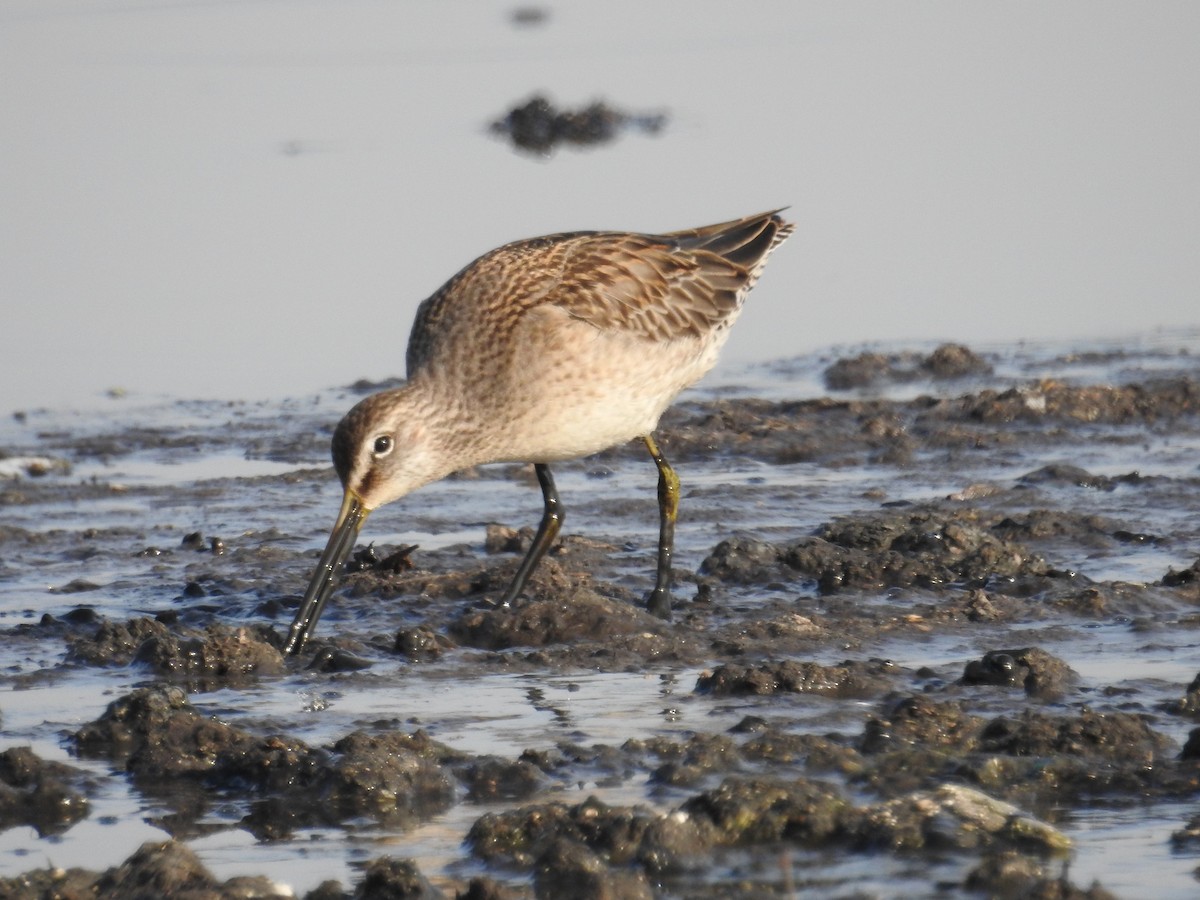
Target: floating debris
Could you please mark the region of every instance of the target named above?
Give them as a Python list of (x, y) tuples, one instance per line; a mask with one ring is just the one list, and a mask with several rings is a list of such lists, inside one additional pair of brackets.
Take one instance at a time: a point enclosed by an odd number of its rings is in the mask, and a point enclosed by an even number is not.
[(619, 111), (599, 100), (577, 111), (558, 109), (544, 96), (536, 95), (525, 103), (510, 110), (507, 114), (490, 125), (490, 131), (494, 134), (507, 136), (518, 149), (548, 157), (558, 145), (564, 143), (579, 146), (591, 146), (612, 141), (622, 130), (636, 130), (653, 135), (659, 133), (666, 124), (667, 116), (663, 113), (635, 115)]
[(524, 28), (542, 26), (546, 24), (550, 17), (550, 10), (545, 7), (529, 5), (525, 5), (514, 8), (509, 15), (510, 22), (515, 26)]

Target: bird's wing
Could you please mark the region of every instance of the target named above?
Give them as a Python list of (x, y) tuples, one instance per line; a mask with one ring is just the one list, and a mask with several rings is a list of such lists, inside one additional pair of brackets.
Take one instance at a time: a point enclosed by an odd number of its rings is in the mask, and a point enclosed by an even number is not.
[(470, 333), (477, 348), (483, 334), (499, 340), (531, 309), (547, 304), (594, 328), (659, 342), (705, 335), (735, 311), (758, 276), (768, 254), (791, 233), (792, 226), (771, 212), (726, 223), (658, 236), (609, 232), (577, 232), (519, 241), (490, 252), (464, 269), (419, 308), (408, 347), (408, 366), (410, 377), (428, 361), (453, 350), (450, 345)]
[(747, 270), (715, 254), (683, 249), (665, 238), (634, 235), (599, 235), (573, 241), (556, 284), (545, 294), (542, 302), (561, 308), (572, 317), (603, 331), (620, 332), (658, 343), (684, 337), (701, 337), (734, 312), (750, 275)]

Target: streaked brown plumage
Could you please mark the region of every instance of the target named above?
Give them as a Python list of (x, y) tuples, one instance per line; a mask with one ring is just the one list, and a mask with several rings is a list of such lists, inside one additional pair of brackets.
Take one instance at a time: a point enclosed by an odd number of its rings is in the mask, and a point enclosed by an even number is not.
[(647, 604), (658, 616), (669, 617), (670, 559), (679, 481), (650, 436), (674, 396), (708, 372), (772, 250), (794, 229), (773, 211), (717, 225), (659, 235), (608, 232), (576, 232), (518, 241), (489, 252), (462, 270), (419, 307), (407, 350), (408, 383), (364, 399), (341, 420), (333, 438), (333, 459), (345, 492), (341, 513), (290, 633), (287, 648), (298, 652), (315, 624), (368, 512), (454, 471), (487, 462), (534, 462), (546, 509), (536, 539), (502, 602), (512, 602), (557, 533), (562, 516), (548, 463), (590, 454), (628, 440), (642, 437), (659, 467), (660, 533), (658, 578)]

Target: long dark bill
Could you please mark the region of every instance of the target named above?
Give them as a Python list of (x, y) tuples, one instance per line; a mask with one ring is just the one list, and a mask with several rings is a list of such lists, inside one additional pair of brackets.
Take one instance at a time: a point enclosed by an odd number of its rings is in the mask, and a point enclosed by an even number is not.
[(360, 530), (370, 512), (351, 491), (346, 491), (338, 518), (291, 627), (285, 649), (286, 654), (296, 654), (301, 650), (318, 621), (325, 605), (337, 584), (345, 561), (353, 548)]

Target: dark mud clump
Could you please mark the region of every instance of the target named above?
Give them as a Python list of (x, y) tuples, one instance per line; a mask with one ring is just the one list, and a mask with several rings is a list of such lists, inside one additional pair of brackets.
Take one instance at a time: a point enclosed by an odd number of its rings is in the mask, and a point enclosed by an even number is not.
[(535, 600), (512, 609), (482, 610), (470, 611), (452, 626), (452, 634), (464, 645), (486, 649), (503, 649), (513, 647), (537, 647), (553, 644), (608, 640), (615, 637), (639, 634), (655, 626), (654, 618), (629, 604), (615, 601), (582, 590), (557, 599)]
[(977, 511), (918, 510), (880, 513), (826, 524), (813, 536), (783, 545), (745, 539), (723, 541), (702, 564), (702, 572), (736, 583), (767, 582), (797, 576), (813, 579), (820, 593), (893, 587), (934, 587), (952, 584), (983, 586), (988, 579), (1047, 574), (1047, 564), (1024, 547), (1005, 538), (995, 522), (980, 521)]
[(1170, 569), (1161, 580), (1161, 584), (1168, 587), (1195, 587), (1200, 586), (1200, 559), (1197, 559), (1192, 565), (1180, 571)]
[(839, 359), (824, 370), (824, 383), (829, 390), (845, 390), (875, 387), (885, 384), (906, 383), (922, 380), (950, 380), (991, 374), (992, 366), (968, 348), (957, 344), (943, 344), (927, 355), (913, 353), (889, 354), (866, 352), (850, 358)]
[(1085, 710), (1077, 716), (1048, 715), (1028, 709), (1017, 718), (1001, 717), (990, 722), (980, 734), (980, 749), (1022, 757), (1045, 757), (1059, 755), (1101, 759), (1128, 765), (1151, 765), (1171, 751), (1172, 743), (1154, 731), (1141, 716), (1119, 712), (1100, 714)]
[(215, 624), (202, 629), (173, 630), (160, 621), (140, 617), (123, 622), (103, 621), (93, 633), (73, 639), (68, 652), (69, 661), (101, 666), (120, 666), (138, 663), (156, 674), (202, 690), (246, 684), (264, 676), (281, 675), (285, 668), (274, 632), (262, 626), (236, 628)]
[(85, 793), (89, 780), (85, 773), (71, 766), (41, 759), (29, 747), (14, 747), (0, 753), (0, 831), (21, 825), (33, 827), (41, 836), (62, 833), (89, 814), (89, 804)]
[(484, 860), (534, 872), (538, 897), (651, 897), (650, 883), (680, 887), (720, 848), (786, 845), (864, 851), (906, 851), (1019, 847), (1049, 856), (1067, 851), (1071, 843), (1053, 827), (975, 789), (948, 784), (863, 807), (856, 806), (831, 785), (802, 778), (786, 780), (763, 777), (729, 777), (712, 789), (694, 795), (674, 811), (659, 813), (645, 807), (613, 807), (592, 798), (575, 805), (548, 803), (482, 816), (466, 838), (473, 853)]
[(968, 713), (960, 702), (937, 701), (927, 697), (913, 696), (895, 701), (867, 723), (859, 744), (865, 758), (853, 778), (886, 793), (911, 789), (933, 778), (959, 778), (1004, 800), (1037, 809), (1059, 802), (1075, 802), (1132, 791), (1142, 796), (1170, 797), (1195, 791), (1188, 783), (1195, 776), (1190, 763), (1179, 758), (1172, 741), (1152, 728), (1142, 716), (1119, 712), (1098, 713), (1086, 710), (1077, 715), (1056, 715), (1027, 710), (1015, 717), (1002, 715), (989, 720)]
[(711, 828), (688, 819), (673, 819), (645, 807), (614, 807), (591, 798), (577, 804), (551, 803), (484, 815), (472, 827), (467, 839), (472, 852), (482, 859), (525, 868), (536, 867), (546, 854), (565, 843), (580, 845), (601, 856), (607, 865), (624, 866), (633, 862), (652, 872), (671, 871), (703, 853), (711, 846), (716, 836)]
[(666, 114), (632, 114), (620, 111), (602, 102), (597, 102), (578, 110), (557, 109), (547, 98), (539, 95), (516, 107), (490, 125), (491, 132), (508, 138), (516, 148), (545, 157), (563, 143), (579, 147), (602, 144), (613, 140), (623, 131), (634, 130), (653, 135), (661, 131), (666, 123)]
[(1044, 898), (1051, 900), (1118, 900), (1115, 895), (1095, 884), (1087, 888), (1079, 888), (1066, 879), (1060, 864), (1042, 862), (1014, 851), (986, 854), (981, 863), (969, 873), (964, 885), (967, 889), (989, 897), (1002, 898)]
[[(1191, 420), (1200, 412), (1200, 383), (1191, 373), (1128, 384), (1077, 385), (1045, 380), (1002, 389), (991, 388), (950, 397), (922, 396), (904, 402), (874, 398), (845, 400), (823, 397), (801, 400), (730, 399), (678, 404), (664, 415), (662, 449), (673, 462), (725, 453), (781, 464), (808, 462), (837, 469), (881, 464), (881, 483), (887, 483), (886, 467), (963, 465), (963, 454), (1019, 452), (1028, 459), (1074, 453), (1082, 446), (1113, 445), (1128, 450), (1130, 439), (1123, 427), (1179, 428), (1188, 433), (1195, 427)], [(601, 453), (600, 458), (633, 452), (622, 448)]]
[(1200, 719), (1200, 673), (1188, 684), (1184, 696), (1163, 705), (1166, 709), (1174, 714), (1194, 719)]
[(1063, 696), (1077, 680), (1075, 673), (1061, 660), (1038, 648), (1025, 648), (1017, 650), (999, 650), (986, 652), (981, 659), (967, 662), (962, 678), (962, 684), (1021, 687), (1030, 696), (1050, 699)]
[[(222, 882), (217, 880), (186, 845), (175, 841), (146, 843), (121, 865), (100, 873), (79, 869), (48, 868), (30, 871), (12, 879), (0, 879), (0, 895), (11, 900), (46, 900), (52, 898), (108, 897), (141, 900), (176, 898), (183, 900), (267, 900), (296, 897), (289, 887), (276, 884), (262, 876), (238, 876)], [(441, 900), (447, 896), (429, 883), (412, 861), (383, 857), (368, 864), (361, 880), (353, 894), (343, 891), (337, 882), (327, 882), (306, 895), (311, 900), (349, 900), (351, 896), (365, 900), (400, 900)], [(480, 888), (485, 889), (485, 882), (480, 879)]]
[(363, 816), (405, 827), (447, 809), (455, 797), (455, 782), (447, 763), (461, 761), (464, 756), (433, 742), (420, 732), (372, 734), (356, 731), (326, 748), (312, 748), (292, 737), (255, 735), (196, 712), (179, 689), (141, 689), (112, 703), (101, 718), (79, 730), (72, 738), (80, 753), (120, 760), (142, 789), (177, 807), (173, 828), (186, 830), (217, 797), (238, 797), (249, 791), (255, 799), (243, 825), (262, 837), (280, 837), (299, 827), (335, 823)]
[(695, 690), (719, 696), (752, 694), (757, 695), (773, 694), (777, 692), (816, 693), (845, 698), (862, 698), (880, 695), (891, 686), (890, 664), (880, 661), (861, 662), (852, 660), (838, 666), (830, 666), (786, 660), (775, 663), (766, 663), (755, 666), (723, 665), (699, 678)]

